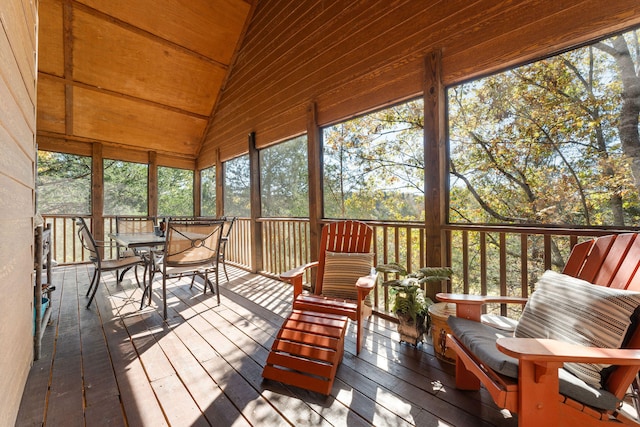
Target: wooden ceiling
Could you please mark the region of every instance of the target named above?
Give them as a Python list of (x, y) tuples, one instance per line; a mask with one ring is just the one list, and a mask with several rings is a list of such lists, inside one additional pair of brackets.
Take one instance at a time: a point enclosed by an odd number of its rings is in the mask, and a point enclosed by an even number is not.
[(252, 8), (250, 0), (39, 0), (39, 42), (37, 108), (37, 132), (39, 141), (53, 140), (66, 143), (99, 141), (114, 149), (150, 150), (190, 159), (197, 157), (209, 121)]

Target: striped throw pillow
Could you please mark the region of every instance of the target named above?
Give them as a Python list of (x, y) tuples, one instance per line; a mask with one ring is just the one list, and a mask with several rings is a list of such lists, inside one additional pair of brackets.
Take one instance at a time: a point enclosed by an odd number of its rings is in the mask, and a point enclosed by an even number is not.
[[(574, 277), (552, 271), (546, 271), (540, 278), (526, 306), (514, 333), (515, 337), (540, 338), (548, 338), (585, 346), (608, 348), (619, 348), (622, 344), (628, 329), (636, 315), (636, 311), (640, 305), (640, 293), (595, 285)], [(564, 368), (582, 380), (601, 389), (601, 371), (611, 365), (578, 363), (565, 363)]]
[(325, 296), (344, 299), (357, 299), (357, 295), (356, 282), (360, 277), (367, 276), (371, 273), (374, 253), (340, 253), (327, 251), (325, 254), (325, 261), (322, 288), (322, 294)]

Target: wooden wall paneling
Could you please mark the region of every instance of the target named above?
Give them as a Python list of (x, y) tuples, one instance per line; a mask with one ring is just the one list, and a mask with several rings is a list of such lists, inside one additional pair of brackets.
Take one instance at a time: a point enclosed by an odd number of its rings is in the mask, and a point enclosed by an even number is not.
[(258, 148), (264, 148), (283, 141), (286, 138), (282, 138), (283, 133), (288, 134), (287, 138), (306, 133), (308, 120), (307, 115), (308, 106), (298, 104), (290, 106), (293, 107), (285, 111), (277, 118), (261, 125), (262, 130), (257, 141)]
[[(258, 13), (256, 22), (251, 25), (245, 37), (240, 55), (233, 67), (232, 76), (235, 84), (230, 88), (229, 99), (234, 99), (236, 93), (248, 91), (254, 79), (268, 82), (274, 78), (269, 71), (273, 64), (281, 64), (285, 75), (295, 70), (287, 69), (286, 65), (296, 68), (305, 65), (292, 62), (288, 64), (282, 62), (288, 59), (298, 59), (302, 50), (306, 49), (309, 43), (317, 43), (319, 39), (326, 39), (327, 32), (326, 27), (336, 19), (326, 19), (326, 15), (336, 17), (345, 13), (345, 6), (338, 2), (330, 2), (325, 10), (316, 3), (302, 1), (288, 7), (279, 7), (268, 4), (259, 4), (256, 12)], [(317, 44), (318, 48), (323, 48), (322, 44)]]
[[(211, 113), (216, 94), (224, 77), (225, 69), (218, 64), (199, 56), (191, 54), (159, 40), (130, 30), (91, 14), (76, 9), (74, 13), (73, 27), (74, 41), (73, 57), (74, 61), (74, 79), (92, 86), (103, 88), (119, 93), (206, 116)], [(119, 55), (104, 55), (110, 51), (117, 51)]]
[[(304, 35), (303, 28), (290, 27), (286, 21), (279, 22), (271, 27), (274, 34), (284, 38), (275, 49), (264, 49), (266, 54), (253, 59), (246, 70), (234, 67), (234, 85), (228, 88), (217, 112), (223, 120), (225, 116), (224, 106), (226, 98), (232, 100), (239, 95), (249, 109), (246, 114), (250, 117), (256, 115), (262, 108), (261, 104), (267, 101), (274, 107), (293, 94), (313, 93), (313, 88), (323, 76), (332, 80), (336, 78), (333, 73), (338, 66), (333, 69), (329, 69), (343, 54), (346, 43), (339, 43), (345, 40), (343, 33), (350, 34), (360, 31), (357, 18), (375, 25), (379, 16), (394, 11), (382, 12), (383, 8), (361, 8), (359, 13), (346, 20), (338, 20), (346, 14), (336, 11), (333, 19), (326, 19), (332, 11), (317, 16), (319, 26), (311, 28), (315, 30)], [(254, 79), (262, 82), (257, 91), (252, 83)], [(243, 80), (242, 73), (251, 76), (251, 80)], [(295, 37), (299, 32), (303, 33), (303, 37)], [(274, 72), (274, 67), (277, 63), (278, 72)], [(310, 8), (307, 14), (315, 9)], [(335, 29), (330, 27), (338, 25)]]
[(35, 175), (36, 74), (36, 38), (37, 4), (31, 4), (26, 0), (8, 0), (3, 3), (0, 19), (0, 113), (0, 244), (0, 258), (2, 262), (0, 269), (0, 292), (8, 297), (0, 299), (0, 339), (4, 344), (0, 356), (0, 377), (2, 381), (2, 403), (0, 407), (0, 423), (14, 425), (27, 376), (33, 356), (32, 326), (34, 293), (32, 276), (33, 266)]
[[(593, 0), (584, 0), (570, 5), (540, 1), (530, 1), (522, 4), (510, 14), (500, 13), (483, 23), (481, 34), (488, 33), (491, 37), (476, 38), (476, 43), (468, 43), (475, 36), (476, 32), (462, 31), (452, 35), (449, 48), (450, 52), (443, 60), (443, 73), (445, 84), (450, 85), (476, 76), (493, 72), (517, 65), (567, 49), (640, 23), (640, 5), (636, 2), (627, 0), (610, 3), (603, 7), (603, 1)], [(513, 25), (514, 14), (522, 21), (521, 25)], [(603, 13), (605, 6), (607, 14)]]
[[(354, 80), (354, 73), (347, 68), (357, 66), (350, 62), (354, 62), (352, 50), (361, 51), (364, 58), (369, 58), (372, 54), (366, 49), (362, 49), (362, 42), (346, 42), (339, 46), (330, 46), (332, 42), (336, 39), (340, 40), (340, 30), (344, 30), (344, 26), (353, 26), (353, 22), (349, 21), (334, 31), (323, 30), (323, 34), (326, 34), (326, 40), (321, 40), (324, 44), (329, 45), (331, 49), (323, 49), (324, 52), (316, 52), (310, 49), (305, 52), (308, 58), (312, 51), (315, 56), (314, 61), (324, 65), (321, 67), (310, 67), (314, 69), (313, 73), (319, 76), (328, 76), (334, 82), (344, 75), (344, 81), (349, 82)], [(265, 111), (264, 106), (259, 104), (266, 102), (276, 102), (276, 104), (270, 105), (268, 111), (272, 114), (284, 105), (292, 103), (291, 97), (297, 97), (304, 98), (304, 94), (314, 88), (312, 76), (304, 72), (303, 75), (295, 75), (289, 74), (285, 80), (277, 82), (280, 88), (274, 96), (278, 96), (284, 100), (279, 103), (271, 98), (252, 101), (247, 102), (258, 110)], [(362, 11), (362, 15), (367, 15), (369, 24), (359, 31), (363, 39), (369, 38), (366, 28), (376, 28), (383, 25), (375, 21), (368, 9), (366, 12)], [(289, 70), (299, 68), (301, 63), (308, 64), (310, 61), (300, 61), (300, 57), (304, 56), (304, 52), (289, 63), (282, 64), (282, 68)], [(396, 16), (390, 8), (386, 8), (380, 14), (382, 19), (391, 15)], [(385, 45), (388, 45), (388, 38), (381, 34), (377, 39)], [(348, 58), (347, 64), (341, 63), (331, 58), (338, 57)], [(375, 51), (380, 49), (375, 48), (375, 41), (369, 40), (367, 43), (372, 46), (370, 51)], [(222, 117), (224, 100), (220, 99), (221, 107), (216, 112)], [(416, 86), (414, 93), (419, 91), (420, 80), (415, 78)], [(248, 114), (251, 117), (260, 116), (257, 112), (249, 111)], [(342, 45), (347, 46), (352, 46), (345, 52), (340, 50)], [(323, 53), (328, 57), (326, 61), (317, 58)], [(325, 62), (334, 67), (330, 69), (326, 69)], [(288, 46), (289, 51), (295, 51), (295, 48)], [(283, 73), (272, 73), (282, 77)], [(421, 63), (416, 57), (416, 64)], [(410, 16), (414, 14), (405, 12)], [(259, 66), (261, 62), (255, 61)], [(416, 68), (421, 68), (417, 64)], [(316, 83), (317, 87), (321, 83)], [(288, 91), (288, 94), (284, 93), (284, 91)], [(241, 98), (245, 99), (247, 97), (243, 96)], [(308, 96), (312, 96), (311, 92)], [(260, 133), (262, 136), (262, 129)]]
[(25, 77), (12, 55), (14, 42), (3, 35), (0, 39), (0, 70), (2, 79), (0, 79), (0, 123), (22, 148), (27, 152), (33, 151), (33, 134), (35, 130), (35, 91), (29, 88), (32, 83), (29, 79), (25, 82)]
[(0, 21), (7, 35), (9, 33), (9, 41), (11, 52), (9, 59), (14, 59), (23, 81), (22, 83), (27, 90), (30, 99), (34, 100), (36, 91), (36, 68), (34, 46), (35, 48), (35, 28), (33, 24), (35, 21), (35, 17), (28, 18), (24, 12), (33, 10), (24, 0), (5, 0), (2, 5), (2, 12), (0, 15)]
[[(33, 168), (34, 154), (33, 149), (26, 151), (18, 144), (13, 143), (13, 138), (2, 125), (2, 117), (0, 114), (0, 141), (4, 142), (0, 145), (2, 148), (0, 156), (0, 170), (4, 175), (9, 176), (14, 180), (22, 185), (27, 186), (33, 185)], [(3, 204), (5, 199), (0, 199)]]
[[(405, 73), (399, 74), (394, 67), (382, 67), (374, 75), (366, 76), (352, 81), (342, 86), (326, 92), (317, 97), (319, 107), (318, 116), (318, 121), (323, 127), (340, 121), (394, 104), (404, 100), (419, 97), (422, 93), (422, 89), (416, 91), (416, 84), (423, 81), (424, 70), (420, 67), (412, 68)], [(406, 98), (396, 98), (389, 95), (397, 93), (406, 94)]]
[(138, 0), (134, 2), (127, 0), (111, 0), (106, 2), (102, 0), (79, 0), (79, 2), (151, 33), (155, 33), (159, 36), (222, 63), (228, 63), (233, 53), (238, 35), (243, 28), (245, 19), (250, 9), (250, 5), (242, 0), (190, 0), (187, 8), (182, 0)]
[(114, 142), (118, 141), (131, 146), (160, 151), (166, 150), (179, 154), (195, 156), (201, 138), (207, 123), (206, 119), (202, 119), (131, 100), (85, 88), (74, 87), (74, 135)]
[[(2, 405), (0, 405), (0, 418), (6, 426), (12, 425), (16, 417), (33, 356), (32, 318), (33, 300), (32, 272), (33, 266), (33, 224), (31, 215), (24, 215), (33, 209), (31, 202), (32, 190), (16, 183), (0, 173), (0, 192), (11, 194), (7, 200), (2, 193), (3, 205), (0, 211), (0, 256), (3, 261), (0, 270), (0, 289), (5, 297), (0, 302), (0, 337), (4, 343), (0, 356), (0, 375), (2, 375)], [(25, 211), (13, 205), (14, 201), (25, 207)], [(6, 212), (9, 204), (14, 208), (12, 212)]]
[(262, 146), (267, 135), (282, 139), (296, 133), (300, 129), (280, 127), (282, 134), (277, 134), (273, 122), (286, 122), (290, 111), (312, 100), (317, 102), (319, 124), (325, 124), (416, 95), (421, 91), (422, 57), (434, 46), (443, 48), (443, 79), (446, 84), (502, 67), (509, 61), (517, 62), (588, 39), (611, 29), (626, 27), (640, 20), (637, 3), (627, 0), (603, 7), (601, 0), (549, 4), (542, 0), (498, 4), (490, 0), (460, 1), (425, 4), (417, 2), (399, 2), (379, 8), (369, 7), (364, 19), (364, 5), (334, 3), (325, 6), (328, 10), (336, 4), (344, 9), (343, 14), (324, 14), (314, 8), (318, 2), (308, 1), (303, 9), (298, 1), (292, 7), (306, 14), (291, 24), (283, 20), (275, 21), (281, 15), (266, 9), (274, 5), (270, 1), (258, 5), (225, 91), (220, 99), (213, 122), (205, 138), (201, 153), (207, 153), (210, 146), (224, 146), (222, 153), (229, 153), (240, 148), (233, 142), (250, 128), (256, 130)]
[(38, 55), (38, 71), (62, 77), (64, 76), (64, 38), (63, 15), (63, 7), (60, 0), (39, 0), (39, 22), (40, 32), (48, 36), (39, 38)]
[(37, 95), (38, 99), (37, 106), (37, 126), (38, 132), (46, 131), (64, 134), (66, 129), (66, 106), (65, 93), (66, 85), (64, 80), (52, 78), (45, 74), (39, 73), (38, 91)]

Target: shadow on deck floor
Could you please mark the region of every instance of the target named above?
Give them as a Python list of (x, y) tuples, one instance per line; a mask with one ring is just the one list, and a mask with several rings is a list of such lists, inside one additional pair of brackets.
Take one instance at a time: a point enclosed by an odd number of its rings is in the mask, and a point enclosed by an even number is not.
[(155, 284), (153, 305), (139, 311), (140, 292), (130, 271), (122, 285), (117, 285), (113, 275), (105, 274), (93, 306), (87, 310), (85, 294), (93, 267), (81, 266), (55, 268), (52, 324), (47, 327), (42, 345), (42, 358), (33, 364), (22, 400), (16, 426), (270, 426), (516, 426), (516, 419), (502, 416), (486, 392), (464, 392), (454, 389), (453, 366), (436, 358), (428, 341), (416, 347), (399, 343), (394, 323), (374, 316), (365, 325), (365, 344), (359, 356), (355, 356), (355, 330), (351, 323), (348, 327), (343, 361), (338, 370), (331, 395), (327, 397), (272, 381), (263, 381), (261, 373), (274, 338), (291, 307), (291, 288), (281, 282), (229, 267), (230, 281), (221, 280), (222, 305), (217, 305), (216, 299), (196, 285), (191, 290), (187, 279), (170, 281), (168, 287), (169, 320), (163, 323), (159, 306), (160, 284)]

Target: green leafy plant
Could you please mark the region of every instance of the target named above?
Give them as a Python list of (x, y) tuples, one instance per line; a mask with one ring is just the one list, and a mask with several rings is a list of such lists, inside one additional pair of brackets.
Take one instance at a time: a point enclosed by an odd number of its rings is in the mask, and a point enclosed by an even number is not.
[(449, 267), (424, 267), (414, 272), (409, 273), (405, 267), (396, 263), (389, 263), (376, 266), (376, 270), (381, 273), (392, 273), (396, 275), (395, 279), (384, 281), (381, 284), (390, 288), (390, 293), (395, 297), (392, 309), (396, 314), (405, 314), (410, 316), (414, 322), (419, 318), (425, 318), (428, 314), (428, 308), (433, 302), (431, 299), (425, 296), (422, 287), (423, 283), (438, 282), (445, 280), (449, 280), (454, 271)]

